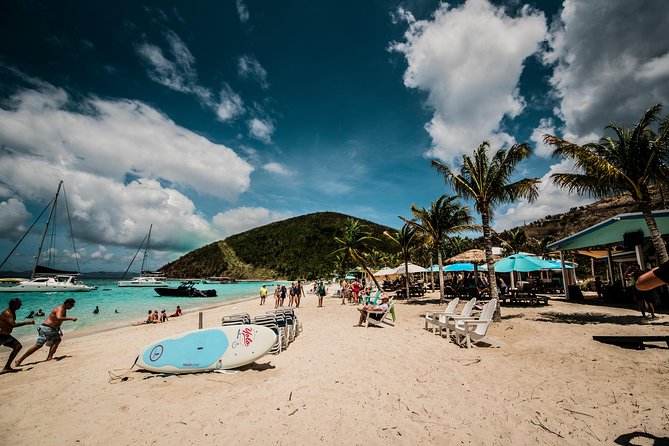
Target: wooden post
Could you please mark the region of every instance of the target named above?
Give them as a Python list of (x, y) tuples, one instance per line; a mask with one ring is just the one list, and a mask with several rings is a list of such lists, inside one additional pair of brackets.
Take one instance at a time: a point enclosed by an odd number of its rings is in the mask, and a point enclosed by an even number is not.
[(199, 312), (199, 324), (198, 329), (202, 329), (203, 327), (203, 313), (201, 312)]

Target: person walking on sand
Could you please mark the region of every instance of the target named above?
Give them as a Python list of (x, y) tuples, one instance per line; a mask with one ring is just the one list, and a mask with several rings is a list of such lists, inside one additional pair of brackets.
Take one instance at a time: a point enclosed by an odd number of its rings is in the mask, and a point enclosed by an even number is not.
[(285, 285), (282, 285), (280, 291), (280, 301), (279, 306), (282, 307), (284, 306), (287, 290)]
[(316, 291), (318, 298), (318, 307), (323, 307), (323, 297), (324, 297), (326, 293), (324, 284), (322, 280), (321, 280), (317, 282), (317, 291)]
[(341, 305), (345, 305), (346, 295), (347, 297), (349, 287), (348, 283), (346, 279), (343, 279), (341, 283), (341, 294), (342, 300)]
[(16, 322), (16, 311), (21, 308), (22, 303), (20, 299), (16, 298), (10, 300), (8, 304), (8, 308), (0, 314), (0, 345), (12, 348), (12, 350), (4, 367), (0, 373), (7, 373), (17, 371), (11, 367), (11, 363), (22, 348), (22, 344), (11, 335), (13, 328), (28, 325), (34, 325), (34, 320), (20, 322)]
[(277, 285), (274, 292), (275, 305), (275, 309), (279, 307), (280, 299), (280, 285), (277, 284)]
[(42, 324), (38, 328), (38, 337), (34, 346), (28, 349), (24, 355), (20, 359), (16, 361), (15, 365), (19, 367), (24, 360), (42, 347), (47, 342), (51, 343), (50, 349), (46, 360), (51, 361), (61, 341), (62, 333), (60, 329), (61, 325), (64, 321), (69, 321), (76, 322), (78, 318), (67, 317), (67, 311), (75, 307), (75, 299), (69, 298), (61, 305), (55, 307)]
[(296, 308), (299, 308), (302, 295), (304, 295), (305, 294), (303, 286), (300, 280), (298, 280), (296, 285), (295, 288), (295, 298)]
[(263, 284), (260, 290), (260, 305), (262, 306), (265, 302), (267, 295), (267, 289), (265, 284)]

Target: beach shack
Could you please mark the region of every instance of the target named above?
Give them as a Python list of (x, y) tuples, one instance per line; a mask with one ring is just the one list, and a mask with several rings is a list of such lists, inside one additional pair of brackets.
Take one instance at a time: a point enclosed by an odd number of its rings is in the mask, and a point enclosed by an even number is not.
[[(599, 261), (606, 262), (607, 279), (610, 285), (619, 284), (624, 284), (624, 264), (637, 264), (641, 270), (659, 265), (654, 250), (649, 238), (649, 231), (642, 212), (620, 214), (592, 226), (548, 245), (547, 249), (559, 251), (566, 297), (570, 299), (570, 289), (572, 294), (579, 293), (566, 271), (564, 257), (564, 252), (571, 251), (591, 257), (594, 272), (594, 262)], [(658, 228), (664, 239), (669, 233), (669, 208), (652, 212)]]

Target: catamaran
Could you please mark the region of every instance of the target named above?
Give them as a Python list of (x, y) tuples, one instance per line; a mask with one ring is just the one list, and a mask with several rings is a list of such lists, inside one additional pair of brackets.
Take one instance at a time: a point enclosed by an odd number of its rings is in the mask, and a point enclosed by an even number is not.
[[(140, 245), (133, 258), (118, 284), (119, 287), (168, 287), (169, 285), (165, 282), (166, 278), (158, 273), (147, 271), (145, 269), (145, 264), (148, 266), (150, 248), (150, 238), (152, 229), (152, 225), (150, 225), (149, 232)], [(129, 280), (123, 280), (124, 278), (142, 247), (144, 247), (144, 252), (140, 271), (140, 275)]]
[[(46, 262), (49, 266), (40, 264), (47, 233), (52, 243), (55, 238), (55, 225), (50, 225), (55, 217), (58, 200), (63, 184), (61, 179), (53, 199), (44, 209), (32, 225), (0, 265), (0, 269), (10, 257), (47, 209), (50, 209), (46, 224), (35, 258), (31, 279), (15, 279), (4, 281), (0, 284), (0, 292), (84, 292), (96, 289), (96, 287), (87, 286), (78, 280), (78, 276), (80, 275), (76, 248), (74, 244), (74, 238), (71, 231), (72, 244), (78, 271), (66, 271), (53, 268), (55, 249), (48, 249)], [(69, 209), (66, 204), (69, 220)], [(72, 227), (70, 222), (70, 232)]]

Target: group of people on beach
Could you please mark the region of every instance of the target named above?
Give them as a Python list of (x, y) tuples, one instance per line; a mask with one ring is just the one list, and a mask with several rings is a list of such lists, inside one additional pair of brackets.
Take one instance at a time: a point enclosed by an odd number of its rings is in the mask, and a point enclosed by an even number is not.
[[(289, 289), (284, 285), (277, 284), (273, 294), (275, 302), (275, 308), (282, 307), (284, 306), (286, 297), (289, 296), (289, 301), (288, 306), (299, 308), (302, 297), (306, 295), (302, 283), (299, 279), (297, 282), (293, 282)], [(314, 282), (314, 285), (311, 291), (317, 295), (318, 299), (318, 307), (323, 307), (323, 299), (326, 293), (324, 281), (322, 279)], [(265, 304), (268, 293), (267, 285), (263, 284), (259, 292), (260, 296), (260, 304), (261, 306)]]
[[(75, 307), (75, 299), (69, 298), (62, 304), (55, 307), (47, 317), (42, 324), (37, 327), (38, 335), (35, 345), (29, 348), (15, 363), (16, 367), (20, 366), (26, 358), (34, 353), (46, 344), (50, 347), (46, 360), (51, 361), (62, 339), (62, 331), (59, 329), (64, 321), (69, 321), (76, 322), (77, 318), (67, 316), (67, 311)], [(12, 350), (4, 367), (2, 373), (18, 371), (10, 366), (12, 362), (22, 348), (22, 344), (15, 338), (11, 334), (14, 328), (26, 325), (34, 325), (36, 321), (32, 320), (21, 322), (16, 322), (16, 311), (21, 308), (22, 303), (20, 299), (16, 298), (10, 300), (8, 304), (8, 308), (0, 314), (0, 345), (11, 348)]]
[(343, 279), (340, 284), (341, 305), (345, 305), (347, 303), (356, 305), (368, 301), (368, 297), (371, 296), (371, 287), (366, 285), (364, 277), (361, 282), (354, 278), (350, 283), (347, 279)]
[[(168, 322), (169, 319), (165, 309), (161, 310), (160, 315), (157, 309), (153, 310), (149, 309), (147, 314), (147, 318), (144, 324), (153, 324), (157, 323)], [(175, 312), (168, 316), (171, 317), (178, 317), (182, 315), (182, 311), (179, 305), (177, 305)]]

